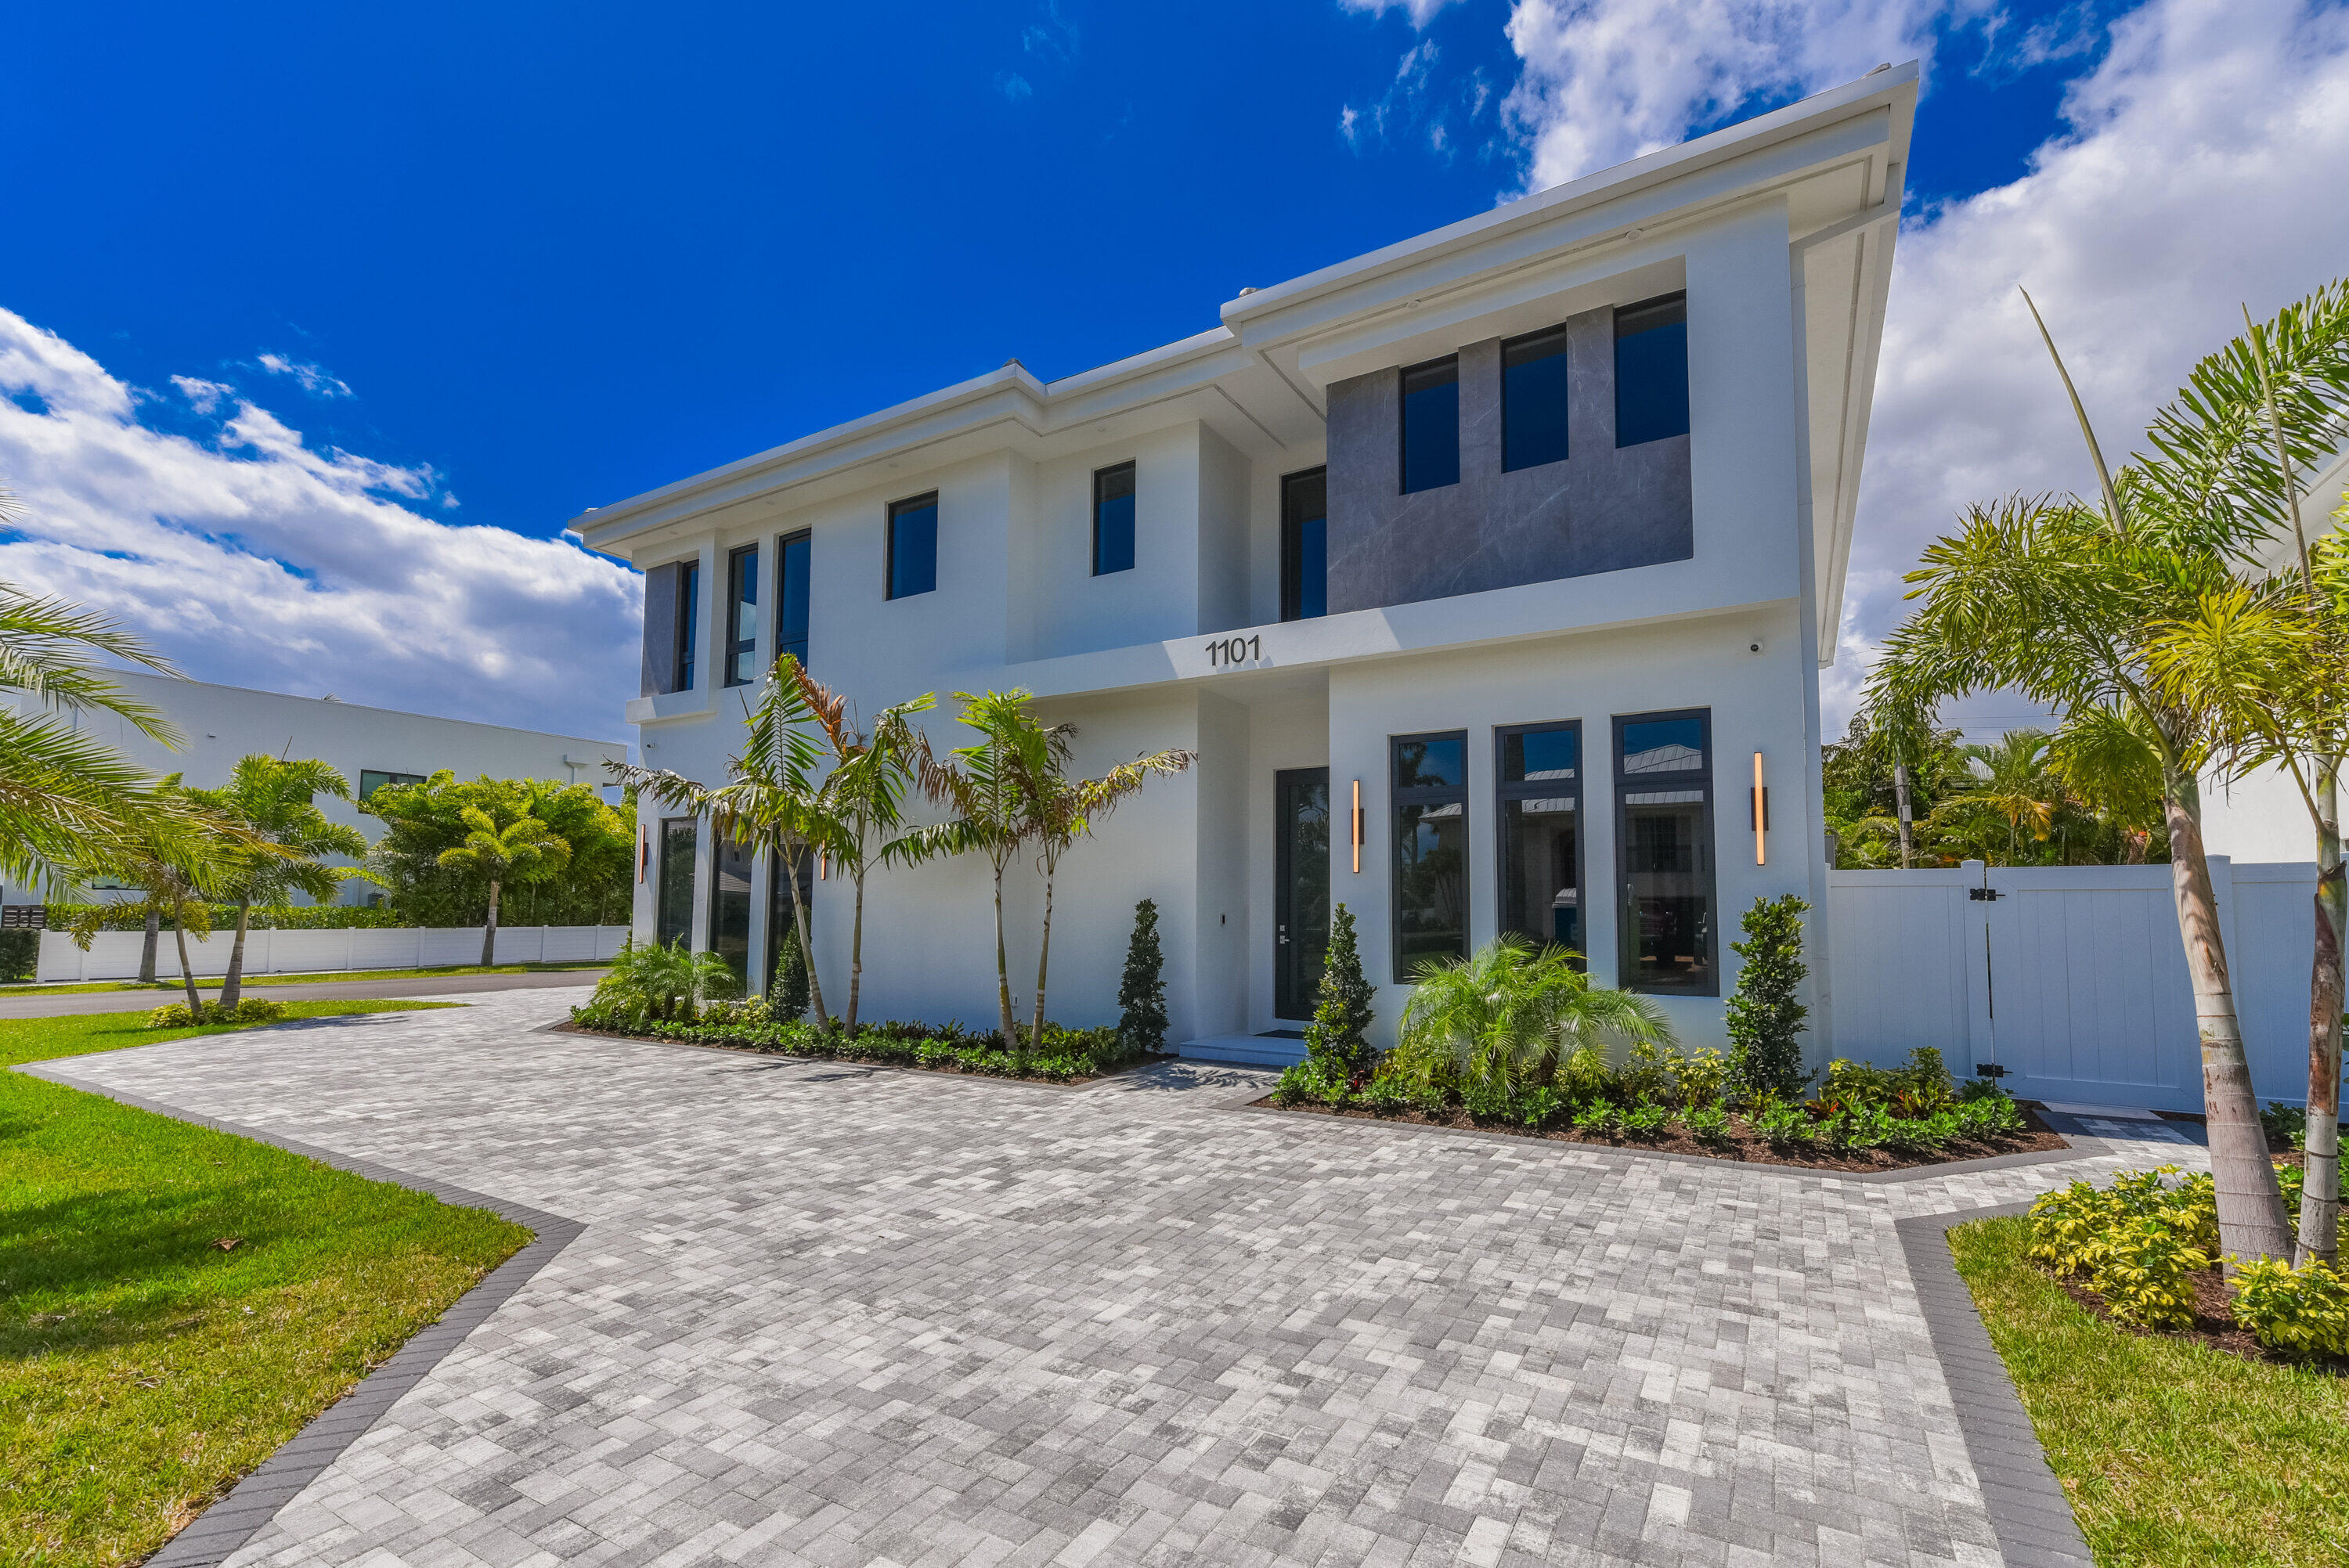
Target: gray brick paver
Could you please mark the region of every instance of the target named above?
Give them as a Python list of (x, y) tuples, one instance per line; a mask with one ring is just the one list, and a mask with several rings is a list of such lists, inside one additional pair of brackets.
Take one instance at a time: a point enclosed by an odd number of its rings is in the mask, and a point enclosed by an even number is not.
[(534, 1033), (573, 994), (492, 994), (460, 1011), (381, 1015), (75, 1058), (59, 1074), (567, 1216), (586, 1227), (232, 1558), (232, 1563), (378, 1560), (522, 1568), (533, 1558), (590, 1563), (1124, 1563), (1998, 1562), (1994, 1535), (1893, 1224), (1899, 1219), (2013, 1201), (2124, 1163), (2112, 1154), (1892, 1184), (1806, 1178), (1228, 1109), (1258, 1076), (1188, 1068), (1077, 1092)]

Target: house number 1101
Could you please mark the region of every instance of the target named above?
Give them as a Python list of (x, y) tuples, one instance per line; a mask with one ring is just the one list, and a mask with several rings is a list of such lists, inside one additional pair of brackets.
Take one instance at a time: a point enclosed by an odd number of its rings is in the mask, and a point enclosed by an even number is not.
[(1212, 667), (1261, 660), (1259, 636), (1251, 635), (1245, 637), (1235, 636), (1210, 642), (1206, 645)]

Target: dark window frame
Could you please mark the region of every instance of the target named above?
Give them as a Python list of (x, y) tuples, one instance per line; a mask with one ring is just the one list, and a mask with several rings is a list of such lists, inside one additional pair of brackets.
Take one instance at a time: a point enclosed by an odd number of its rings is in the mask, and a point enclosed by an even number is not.
[[(1585, 780), (1589, 767), (1583, 720), (1574, 718), (1495, 727), (1493, 731), (1494, 788), (1496, 882), (1495, 891), (1496, 936), (1520, 929), (1511, 923), (1508, 904), (1512, 864), (1507, 805), (1514, 800), (1572, 797), (1575, 823), (1575, 876), (1585, 958), (1574, 966), (1586, 971), (1590, 913)], [(1575, 736), (1576, 765), (1572, 779), (1509, 780), (1506, 762), (1507, 738), (1531, 734), (1569, 732)], [(1542, 944), (1555, 943), (1555, 937), (1539, 937)]]
[[(1137, 562), (1138, 474), (1136, 462), (1131, 459), (1092, 471), (1092, 575), (1098, 577), (1134, 570)], [(1103, 534), (1103, 501), (1124, 498), (1129, 503), (1124, 523), (1123, 564), (1104, 566)], [(1127, 487), (1123, 497), (1103, 497), (1104, 481), (1123, 476)]]
[[(1399, 494), (1413, 494), (1456, 485), (1460, 482), (1459, 405), (1459, 356), (1456, 352), (1401, 368), (1398, 374), (1397, 436)], [(1413, 485), (1409, 459), (1411, 422), (1409, 411), (1413, 378), (1449, 369), (1449, 385), (1454, 389), (1453, 401), (1451, 478)], [(1442, 378), (1430, 381), (1428, 387), (1447, 385)]]
[[(727, 639), (721, 685), (731, 687), (753, 684), (754, 676), (743, 673), (747, 667), (754, 670), (757, 640), (755, 625), (751, 637), (741, 636), (741, 610), (746, 603), (755, 612), (758, 607), (760, 547), (756, 542), (730, 550), (727, 559), (726, 590), (727, 595), (726, 624)], [(746, 602), (741, 592), (746, 579), (750, 595)]]
[[(1692, 433), (1692, 418), (1689, 403), (1690, 386), (1686, 362), (1686, 290), (1682, 290), (1617, 307), (1612, 314), (1616, 418), (1616, 445), (1618, 449)], [(1624, 438), (1624, 400), (1621, 346), (1625, 340), (1676, 325), (1682, 328), (1681, 408), (1677, 429), (1662, 431), (1627, 442)], [(1667, 310), (1678, 309), (1678, 321), (1657, 322), (1625, 331), (1626, 320)]]
[[(690, 944), (692, 936), (693, 907), (698, 881), (698, 820), (692, 817), (657, 819), (659, 828), (654, 900), (655, 944), (666, 946), (676, 941)], [(667, 921), (672, 857), (678, 855), (681, 838), (683, 846), (685, 895), (682, 930), (672, 933)]]
[[(429, 775), (415, 775), (382, 769), (363, 769), (359, 770), (357, 799), (363, 803), (376, 789), (387, 787), (402, 787), (424, 784), (429, 781)], [(371, 779), (377, 781), (371, 785), (367, 782)]]
[[(936, 530), (939, 492), (933, 490), (889, 503), (885, 531), (885, 599), (894, 602), (936, 591), (937, 567)], [(929, 580), (927, 587), (913, 588), (902, 593), (896, 592), (898, 578), (898, 524), (902, 516), (926, 509), (931, 511)]]
[[(1571, 356), (1568, 326), (1561, 325), (1502, 341), (1500, 347), (1500, 391), (1503, 472), (1514, 472), (1568, 460), (1571, 450)], [(1520, 363), (1536, 364), (1554, 357), (1566, 361), (1568, 428), (1562, 449), (1553, 457), (1541, 457), (1521, 461), (1513, 458), (1511, 451), (1510, 386), (1512, 370), (1519, 366), (1511, 363), (1511, 353), (1555, 341), (1556, 348)]]
[[(1288, 622), (1327, 615), (1327, 466), (1322, 465), (1282, 476), (1280, 482), (1281, 534), (1280, 581), (1280, 621)], [(1318, 480), (1322, 488), (1322, 500), (1318, 520), (1322, 524), (1321, 609), (1308, 614), (1303, 596), (1304, 527), (1310, 521), (1293, 499), (1308, 482)]]
[(672, 691), (680, 692), (694, 690), (697, 675), (698, 630), (700, 562), (697, 558), (678, 563), (676, 647), (673, 664)]
[[(812, 608), (810, 583), (812, 563), (812, 531), (802, 529), (777, 537), (775, 555), (775, 613), (771, 618), (775, 628), (777, 661), (785, 652), (792, 653), (803, 668), (806, 665)], [(790, 570), (794, 549), (803, 547), (804, 568), (796, 581), (801, 623), (797, 635), (792, 635), (791, 624), (794, 580)]]
[[(1721, 994), (1720, 930), (1722, 919), (1713, 781), (1714, 741), (1709, 707), (1616, 715), (1611, 720), (1610, 769), (1614, 799), (1615, 865), (1618, 890), (1617, 914), (1618, 987), (1648, 995), (1718, 997)], [(1638, 973), (1636, 940), (1630, 906), (1631, 837), (1629, 827), (1630, 795), (1664, 789), (1702, 791), (1702, 822), (1695, 850), (1702, 862), (1696, 872), (1706, 880), (1708, 910), (1705, 960), (1709, 982), (1704, 987), (1641, 985)], [(1702, 764), (1699, 768), (1667, 773), (1627, 774), (1624, 768), (1623, 733), (1629, 725), (1695, 718), (1700, 724)]]
[[(1471, 824), (1468, 730), (1452, 730), (1392, 734), (1388, 737), (1389, 826), (1386, 852), (1390, 862), (1391, 950), (1395, 984), (1413, 984), (1403, 949), (1402, 883), (1402, 874), (1400, 837), (1403, 809), (1413, 806), (1458, 804), (1461, 813), (1461, 944), (1464, 955), (1471, 949), (1473, 886), (1469, 835)], [(1400, 748), (1409, 742), (1454, 739), (1460, 741), (1462, 777), (1457, 786), (1402, 786), (1398, 782)]]

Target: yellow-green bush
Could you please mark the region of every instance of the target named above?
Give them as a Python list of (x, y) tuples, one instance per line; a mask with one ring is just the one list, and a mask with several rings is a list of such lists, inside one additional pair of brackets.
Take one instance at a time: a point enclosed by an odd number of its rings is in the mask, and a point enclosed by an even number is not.
[(2296, 1269), (2274, 1258), (2261, 1258), (2239, 1264), (2234, 1278), (2233, 1312), (2237, 1321), (2269, 1348), (2294, 1355), (2349, 1357), (2349, 1281), (2314, 1259)]
[(2117, 1319), (2147, 1326), (2177, 1328), (2190, 1326), (2194, 1314), (2195, 1296), (2190, 1275), (2211, 1266), (2210, 1255), (2188, 1243), (2162, 1212), (2129, 1215), (2105, 1231), (2090, 1282)]
[(271, 1022), (286, 1017), (289, 1009), (286, 1004), (247, 995), (232, 1008), (216, 1002), (203, 1003), (192, 1010), (186, 1003), (169, 1004), (150, 1011), (145, 1026), (151, 1028), (172, 1028), (205, 1024)]
[[(2208, 1268), (2219, 1243), (2213, 1179), (2203, 1173), (2168, 1182), (2178, 1168), (2166, 1165), (2154, 1171), (2117, 1175), (2108, 1190), (2076, 1181), (2062, 1190), (2043, 1195), (2031, 1208), (2029, 1257), (2058, 1274), (2101, 1282), (2109, 1267), (2121, 1270), (2111, 1276), (2121, 1293), (2134, 1298), (2148, 1288), (2147, 1307), (2156, 1312), (2168, 1311), (2157, 1298), (2171, 1287), (2167, 1274), (2176, 1258), (2198, 1255), (2202, 1261), (2191, 1268)], [(2114, 1301), (2116, 1313), (2137, 1321), (2158, 1321), (2151, 1317), (2136, 1317)], [(2163, 1276), (2158, 1280), (2137, 1278), (2147, 1269)], [(2126, 1243), (2126, 1253), (2116, 1264), (2115, 1249)], [(2157, 1232), (2165, 1240), (2158, 1246), (2150, 1239)], [(2093, 1286), (2112, 1298), (2102, 1282)], [(2190, 1291), (2185, 1298), (2190, 1316)]]

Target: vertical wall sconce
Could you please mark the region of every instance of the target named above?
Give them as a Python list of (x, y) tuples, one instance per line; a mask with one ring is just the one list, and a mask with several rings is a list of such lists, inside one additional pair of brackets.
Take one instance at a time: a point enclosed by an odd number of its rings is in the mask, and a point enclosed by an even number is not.
[(818, 880), (828, 880), (828, 851), (819, 851)]
[(1358, 875), (1361, 869), (1361, 855), (1364, 833), (1363, 814), (1361, 801), (1361, 781), (1357, 779), (1352, 781), (1350, 822), (1351, 853), (1351, 871)]
[(639, 831), (639, 848), (638, 883), (642, 884), (647, 878), (649, 858), (649, 836), (647, 830), (640, 827)]
[(1755, 864), (1766, 864), (1766, 839), (1769, 824), (1767, 790), (1764, 785), (1763, 752), (1754, 752), (1751, 805), (1753, 826), (1755, 841)]

